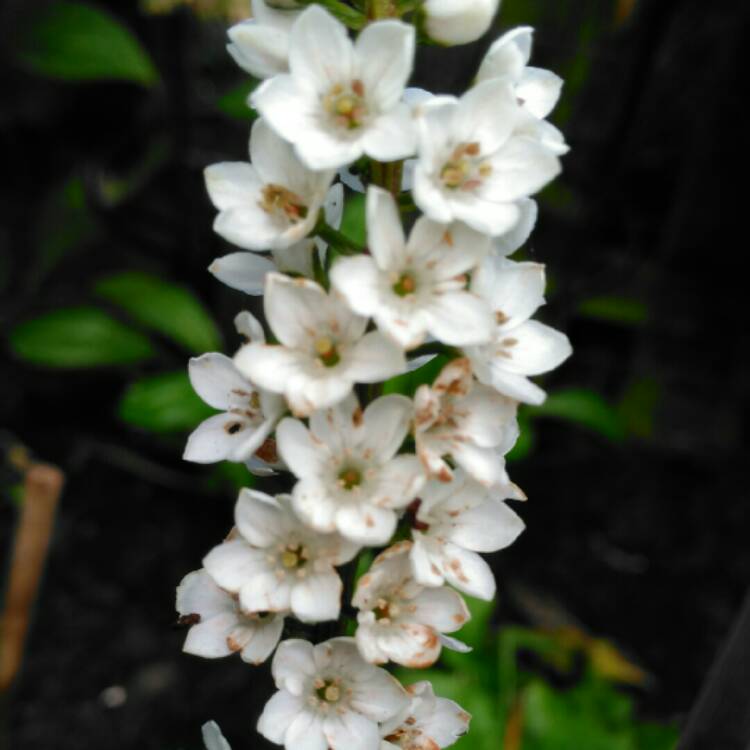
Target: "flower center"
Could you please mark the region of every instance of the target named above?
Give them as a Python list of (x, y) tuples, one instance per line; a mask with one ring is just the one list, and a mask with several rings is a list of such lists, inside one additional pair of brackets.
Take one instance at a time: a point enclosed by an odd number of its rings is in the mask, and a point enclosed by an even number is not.
[(281, 552), (280, 560), (283, 567), (289, 570), (302, 568), (306, 563), (308, 558), (308, 552), (305, 548), (298, 544), (290, 544)]
[(362, 477), (361, 472), (354, 468), (346, 468), (339, 473), (339, 482), (342, 487), (347, 490), (351, 490), (355, 487), (360, 485), (362, 481)]
[(306, 218), (308, 210), (302, 199), (299, 196), (282, 186), (274, 184), (266, 184), (262, 191), (262, 198), (260, 205), (267, 213), (275, 213), (284, 215), (290, 222), (295, 223), (300, 221)]
[(328, 703), (335, 703), (339, 701), (341, 697), (341, 691), (338, 679), (330, 680), (325, 680), (319, 679), (315, 681), (316, 694), (319, 700)]
[(363, 124), (368, 112), (364, 96), (364, 86), (362, 81), (355, 79), (347, 86), (340, 84), (335, 84), (323, 98), (324, 109), (330, 114), (337, 125), (348, 130), (356, 129)]
[(404, 297), (408, 295), (413, 294), (416, 289), (416, 281), (413, 275), (409, 273), (403, 273), (394, 284), (392, 288), (395, 294), (401, 297)]
[(481, 161), (480, 154), (480, 146), (477, 142), (458, 144), (440, 172), (440, 178), (444, 186), (451, 189), (473, 190), (482, 185), (482, 180), (492, 173), (492, 166), (486, 161)]
[(376, 621), (385, 621), (390, 620), (398, 616), (400, 612), (398, 605), (381, 597), (378, 601), (376, 606), (373, 611)]
[(334, 343), (329, 337), (320, 337), (315, 342), (314, 347), (320, 361), (327, 367), (332, 367), (340, 362), (340, 356)]

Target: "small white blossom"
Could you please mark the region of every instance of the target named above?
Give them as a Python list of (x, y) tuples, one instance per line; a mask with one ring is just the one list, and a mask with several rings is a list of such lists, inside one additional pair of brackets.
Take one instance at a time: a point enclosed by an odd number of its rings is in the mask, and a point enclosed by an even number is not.
[(395, 510), (408, 506), (425, 481), (417, 456), (396, 454), (408, 432), (412, 415), (412, 405), (408, 398), (395, 394), (377, 398), (362, 412), (353, 394), (335, 408), (312, 413), (309, 429), (301, 422), (290, 418), (282, 420), (277, 429), (278, 450), (287, 465), (299, 480), (293, 489), (294, 509), (305, 522), (320, 532), (337, 532), (361, 544), (378, 545), (387, 543), (395, 530), (397, 519)]
[[(285, 248), (272, 249), (269, 257), (253, 252), (242, 251), (229, 254), (214, 260), (208, 270), (220, 281), (230, 287), (251, 295), (257, 296), (263, 293), (266, 276), (270, 273), (276, 271), (301, 275), (311, 279), (313, 275), (313, 255), (317, 252), (322, 262), (328, 245), (322, 239), (308, 237)], [(329, 189), (323, 206), (326, 222), (334, 228), (339, 229), (343, 213), (343, 184), (337, 183)]]
[(391, 194), (377, 187), (369, 187), (367, 195), (368, 246), (372, 254), (339, 259), (332, 269), (331, 278), (334, 285), (345, 297), (350, 307), (359, 314), (373, 317), (379, 329), (406, 349), (414, 348), (423, 342), (428, 334), (446, 344), (463, 345), (490, 341), (495, 322), (488, 304), (467, 289), (467, 275), (489, 251), (489, 239), (462, 224), (439, 224), (424, 217), (419, 218), (406, 242), (397, 207)]
[(239, 372), (232, 359), (220, 353), (210, 353), (190, 359), (188, 371), (192, 387), (206, 404), (223, 412), (203, 421), (190, 435), (183, 456), (185, 460), (201, 463), (211, 463), (223, 460), (242, 462), (249, 460), (266, 442), (286, 408), (283, 399), (276, 394), (257, 389)]
[(405, 688), (411, 697), (409, 705), (397, 717), (386, 722), (381, 727), (381, 735), (383, 739), (380, 750), (437, 750), (451, 746), (467, 732), (471, 716), (453, 701), (435, 696), (431, 684), (426, 681), (421, 681)]
[(516, 203), (539, 190), (561, 171), (559, 159), (533, 136), (514, 132), (523, 118), (511, 84), (504, 79), (492, 79), (477, 85), (457, 100), (441, 97), (441, 102), (428, 105), (418, 120), (419, 132), (418, 161), (414, 171), (414, 200), (426, 215), (435, 221), (445, 223), (460, 220), (477, 230), (494, 236), (502, 235), (517, 225), (521, 213)]
[(516, 418), (517, 406), (516, 402), (497, 393), (494, 389), (475, 382), (469, 360), (461, 357), (446, 365), (432, 385), (422, 384), (415, 393), (415, 437), (417, 453), (427, 473), (443, 481), (450, 481), (454, 473), (444, 457), (450, 456), (454, 462), (481, 483), (487, 486), (510, 483), (505, 468), (504, 456), (514, 445), (519, 433)]
[(193, 623), (188, 632), (183, 649), (187, 653), (207, 658), (216, 658), (239, 652), (244, 661), (256, 665), (265, 661), (276, 647), (281, 637), (284, 621), (284, 613), (243, 612), (234, 596), (217, 586), (209, 574), (203, 569), (188, 573), (177, 588), (176, 608), (185, 624)]
[(480, 38), (489, 28), (499, 6), (499, 0), (427, 0), (422, 7), (425, 15), (424, 25), (428, 35), (433, 39), (446, 45), (458, 45), (472, 42)]
[(568, 358), (573, 350), (565, 334), (530, 318), (544, 301), (543, 293), (545, 284), (544, 266), (534, 263), (516, 263), (501, 257), (487, 257), (472, 278), (472, 289), (493, 305), (497, 323), (493, 340), (490, 344), (465, 349), (478, 379), (506, 396), (529, 404), (541, 404), (546, 396), (545, 392), (526, 377), (542, 374), (555, 368)]
[(227, 50), (240, 67), (254, 77), (263, 79), (288, 71), (289, 43), (291, 28), (299, 13), (291, 9), (281, 10), (270, 6), (262, 0), (252, 0), (252, 18), (232, 26), (227, 33), (231, 41), (227, 46)]
[(205, 169), (205, 181), (210, 198), (219, 212), (214, 223), (214, 230), (226, 240), (246, 250), (262, 250), (285, 249), (306, 238), (314, 227), (335, 174), (333, 170), (315, 172), (303, 165), (295, 155), (291, 146), (276, 134), (266, 121), (259, 119), (253, 124), (250, 140), (250, 162), (225, 162), (212, 165)]
[(524, 522), (504, 503), (504, 498), (526, 499), (520, 489), (512, 485), (501, 488), (485, 488), (460, 470), (456, 470), (452, 482), (429, 481), (420, 494), (421, 501), (416, 511), (412, 531), (414, 543), (410, 554), (416, 580), (426, 586), (441, 586), (446, 582), (468, 595), (490, 601), (495, 594), (496, 583), (489, 565), (478, 553), (494, 552), (510, 545), (524, 529)]
[(260, 388), (284, 394), (292, 411), (299, 416), (306, 416), (316, 409), (326, 408), (340, 402), (350, 393), (355, 382), (374, 383), (406, 371), (405, 359), (401, 349), (378, 331), (366, 333), (367, 319), (353, 313), (336, 293), (328, 294), (317, 284), (308, 280), (272, 273), (267, 277), (264, 307), (267, 321), (280, 344), (273, 345), (254, 342), (241, 348), (234, 359), (239, 370)]
[(538, 206), (535, 200), (528, 198), (515, 202), (520, 214), (518, 221), (514, 226), (506, 232), (492, 239), (492, 252), (496, 255), (506, 257), (511, 255), (525, 244), (528, 240), (536, 224), (538, 215)]
[(230, 745), (224, 737), (218, 725), (213, 721), (208, 721), (202, 727), (202, 736), (206, 750), (231, 750)]
[(415, 42), (414, 27), (396, 20), (388, 20), (369, 23), (352, 45), (344, 26), (319, 6), (313, 4), (303, 12), (292, 28), (289, 53), (290, 73), (268, 79), (251, 95), (252, 104), (282, 137), (294, 145), (301, 159), (313, 169), (336, 168), (354, 161), (364, 154), (381, 161), (391, 161), (409, 156), (414, 152), (415, 134), (408, 106), (400, 100), (412, 68)]
[(398, 682), (384, 670), (363, 661), (352, 638), (335, 638), (315, 646), (304, 640), (288, 640), (281, 643), (273, 660), (272, 671), (278, 691), (266, 705), (258, 723), (258, 731), (271, 742), (284, 746), (286, 750), (380, 750), (379, 723), (387, 721), (402, 711), (408, 704), (408, 695)]
[(385, 663), (390, 660), (408, 667), (423, 668), (431, 666), (439, 657), (441, 650), (441, 633), (457, 631), (469, 620), (470, 614), (461, 596), (448, 587), (426, 588), (415, 581), (410, 560), (411, 542), (405, 541), (394, 545), (376, 557), (368, 572), (360, 578), (352, 603), (359, 609), (356, 641), (363, 658), (372, 663)]
[(247, 612), (291, 612), (303, 622), (316, 622), (338, 619), (342, 584), (335, 567), (351, 560), (360, 548), (336, 534), (320, 534), (311, 530), (296, 517), (291, 508), (291, 498), (282, 495), (274, 498), (260, 492), (242, 489), (235, 508), (236, 531), (226, 541), (213, 549), (204, 560), (204, 567), (219, 586), (234, 594), (238, 594), (240, 607)]
[(483, 59), (477, 75), (477, 83), (499, 77), (511, 82), (522, 110), (530, 115), (528, 121), (518, 129), (531, 134), (535, 134), (543, 144), (557, 154), (561, 155), (567, 153), (569, 149), (561, 132), (545, 120), (554, 108), (559, 98), (563, 83), (560, 77), (548, 70), (528, 66), (532, 47), (533, 28), (521, 27), (509, 31), (494, 42)]

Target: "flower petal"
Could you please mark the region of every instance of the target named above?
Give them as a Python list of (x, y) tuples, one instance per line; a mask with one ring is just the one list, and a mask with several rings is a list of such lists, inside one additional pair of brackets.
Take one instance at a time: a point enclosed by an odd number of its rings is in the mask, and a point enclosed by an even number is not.
[(323, 468), (329, 457), (329, 451), (319, 440), (315, 440), (303, 423), (298, 420), (287, 417), (280, 422), (276, 430), (277, 449), (282, 458), (291, 471), (299, 478), (318, 475)]
[[(572, 353), (570, 342), (565, 334), (535, 320), (530, 320), (512, 329), (501, 342), (505, 353), (503, 364), (504, 368), (511, 373), (527, 375), (538, 375), (554, 369), (567, 359)], [(508, 344), (509, 339), (515, 341), (512, 345)]]
[(382, 161), (392, 161), (409, 157), (415, 153), (417, 144), (417, 134), (410, 108), (404, 103), (400, 103), (386, 113), (380, 115), (367, 127), (362, 136), (363, 149), (365, 153), (375, 159)]
[(251, 396), (254, 390), (249, 382), (244, 378), (235, 365), (232, 359), (220, 353), (208, 353), (197, 357), (191, 358), (188, 367), (188, 373), (192, 387), (204, 402), (216, 409), (227, 410), (239, 401), (246, 402)]
[(253, 665), (260, 665), (268, 659), (276, 647), (282, 635), (284, 624), (284, 617), (280, 615), (272, 616), (267, 620), (256, 625), (252, 638), (242, 650), (241, 655), (242, 660)]
[(364, 433), (361, 445), (363, 451), (367, 451), (374, 462), (383, 463), (390, 460), (395, 455), (406, 437), (413, 414), (412, 401), (403, 395), (392, 394), (378, 398), (367, 406), (363, 414), (364, 426)]
[(370, 186), (367, 191), (366, 204), (366, 213), (368, 237), (368, 246), (379, 268), (383, 270), (400, 269), (403, 263), (406, 244), (401, 219), (395, 201), (390, 193), (376, 186)]
[(368, 504), (356, 504), (352, 503), (339, 508), (336, 512), (335, 518), (336, 526), (340, 534), (360, 544), (374, 546), (386, 544), (392, 536), (396, 527), (396, 515), (392, 510), (381, 508)]
[(324, 733), (330, 750), (380, 750), (380, 735), (377, 724), (372, 720), (352, 711), (343, 711), (339, 714), (334, 714), (327, 717), (324, 722)]
[(332, 571), (327, 573), (311, 573), (293, 587), (291, 597), (291, 608), (295, 615), (300, 621), (308, 623), (320, 622), (339, 619), (343, 586), (338, 574)]
[(230, 595), (217, 586), (211, 577), (203, 568), (189, 573), (183, 578), (176, 590), (176, 610), (181, 615), (200, 614), (202, 621), (222, 613), (234, 613), (236, 608)]
[(272, 673), (277, 687), (294, 695), (300, 695), (307, 680), (315, 675), (317, 669), (313, 657), (313, 646), (310, 642), (300, 639), (290, 639), (282, 642), (279, 646), (274, 657), (272, 665)]
[(378, 331), (371, 331), (363, 336), (352, 349), (346, 368), (346, 376), (355, 382), (370, 383), (384, 380), (406, 371), (406, 360), (403, 352), (399, 347), (383, 334)]
[(289, 524), (282, 509), (274, 498), (264, 493), (244, 487), (240, 492), (235, 507), (235, 525), (244, 538), (254, 546), (263, 548), (270, 547), (285, 537)]
[(520, 80), (516, 86), (516, 95), (523, 100), (523, 106), (535, 116), (542, 120), (551, 113), (560, 97), (563, 81), (560, 77), (548, 70), (528, 66), (523, 72)]
[(457, 545), (448, 543), (444, 546), (443, 573), (447, 582), (464, 593), (490, 602), (495, 595), (496, 583), (493, 574), (487, 562), (476, 553), (465, 549)]
[(325, 484), (316, 478), (309, 478), (298, 481), (293, 490), (293, 503), (296, 514), (308, 525), (320, 532), (329, 533), (336, 530), (336, 519), (337, 505), (331, 497)]
[(266, 704), (257, 724), (257, 730), (263, 737), (276, 744), (284, 744), (284, 738), (290, 725), (294, 720), (305, 708), (304, 700), (284, 690), (280, 690), (272, 696)]
[(409, 603), (415, 608), (410, 616), (416, 621), (429, 626), (441, 632), (453, 632), (460, 629), (470, 618), (469, 610), (461, 596), (454, 591), (446, 587), (426, 588), (415, 598)]
[(241, 291), (247, 294), (257, 296), (263, 294), (264, 285), (267, 274), (277, 270), (274, 262), (268, 258), (251, 252), (244, 251), (229, 254), (214, 260), (208, 269), (213, 276), (231, 288)]
[(223, 162), (209, 166), (204, 170), (204, 174), (207, 191), (212, 202), (217, 209), (224, 211), (249, 204), (258, 200), (262, 186), (262, 181), (254, 167), (246, 162)]
[(232, 593), (237, 593), (248, 579), (265, 570), (267, 566), (266, 555), (264, 551), (254, 549), (242, 539), (232, 539), (213, 548), (203, 560), (204, 567), (218, 585)]

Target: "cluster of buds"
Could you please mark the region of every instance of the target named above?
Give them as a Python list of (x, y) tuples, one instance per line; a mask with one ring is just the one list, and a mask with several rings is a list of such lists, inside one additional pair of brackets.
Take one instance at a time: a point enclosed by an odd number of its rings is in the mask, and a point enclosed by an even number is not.
[[(266, 329), (249, 311), (238, 314), (235, 326), (246, 341), (232, 358), (213, 352), (191, 360), (188, 372), (197, 394), (220, 412), (199, 425), (188, 440), (185, 459), (206, 463), (224, 460), (244, 463), (252, 474), (288, 477), (288, 492), (274, 497), (251, 488), (240, 491), (230, 533), (177, 588), (177, 608), (188, 630), (184, 651), (212, 659), (235, 653), (252, 665), (270, 659), (277, 688), (257, 723), (262, 735), (289, 750), (413, 750), (448, 747), (467, 730), (470, 714), (422, 681), (404, 687), (382, 666), (390, 662), (418, 670), (436, 663), (442, 649), (467, 650), (452, 634), (470, 618), (463, 594), (491, 601), (497, 586), (484, 555), (510, 546), (525, 526), (508, 502), (526, 499), (506, 471), (505, 456), (518, 438), (518, 403), (540, 404), (546, 394), (531, 378), (556, 368), (572, 353), (567, 336), (531, 318), (544, 301), (544, 266), (508, 258), (527, 241), (536, 220), (534, 194), (558, 174), (567, 147), (561, 133), (546, 120), (560, 93), (560, 78), (530, 65), (532, 29), (514, 29), (492, 44), (470, 89), (459, 98), (406, 88), (414, 64), (417, 29), (446, 44), (473, 41), (488, 28), (498, 2), (427, 0), (422, 4), (368, 3), (365, 10), (331, 0), (325, 6), (270, 5), (253, 0), (254, 18), (230, 29), (229, 51), (241, 67), (262, 80), (248, 103), (259, 112), (250, 136), (250, 162), (216, 163), (205, 170), (208, 193), (218, 212), (214, 230), (240, 249), (214, 261), (210, 270), (219, 280), (250, 295), (262, 295)], [(365, 193), (367, 248), (340, 232), (345, 185)], [(424, 366), (435, 355), (446, 363), (411, 396), (382, 392), (383, 381)], [(354, 581), (360, 555), (369, 548), (378, 551), (369, 569)], [(227, 746), (214, 724), (204, 730), (214, 747)], [(293, 632), (310, 638), (284, 638), (293, 617)]]

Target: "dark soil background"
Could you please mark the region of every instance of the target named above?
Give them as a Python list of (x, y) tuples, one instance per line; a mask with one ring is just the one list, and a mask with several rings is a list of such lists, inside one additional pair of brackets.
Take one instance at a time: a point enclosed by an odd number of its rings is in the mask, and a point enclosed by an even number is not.
[[(545, 618), (579, 621), (590, 633), (610, 639), (653, 676), (640, 701), (644, 717), (685, 717), (741, 604), (750, 576), (747, 512), (747, 430), (750, 363), (741, 259), (746, 251), (743, 169), (747, 146), (746, 118), (748, 17), (743, 4), (728, 1), (642, 0), (626, 23), (602, 30), (587, 42), (588, 71), (565, 113), (565, 131), (572, 146), (559, 187), (543, 205), (532, 254), (547, 264), (556, 285), (543, 319), (569, 332), (576, 355), (547, 382), (548, 387), (590, 387), (615, 400), (635, 380), (649, 378), (660, 387), (652, 435), (616, 445), (564, 422), (538, 421), (534, 452), (511, 469), (531, 500), (520, 509), (528, 529), (514, 546), (494, 558), (500, 583), (499, 618), (536, 624)], [(231, 522), (232, 494), (203, 489), (208, 469), (181, 462), (182, 438), (158, 439), (121, 425), (113, 407), (132, 371), (48, 371), (7, 358), (0, 364), (0, 423), (42, 458), (64, 468), (67, 482), (22, 673), (11, 698), (12, 747), (31, 750), (98, 748), (199, 748), (199, 724), (215, 718), (236, 749), (267, 746), (252, 729), (271, 686), (267, 668), (250, 669), (237, 660), (205, 661), (180, 654), (183, 633), (174, 628), (174, 586), (226, 532)], [(1, 235), (7, 274), (0, 313), (3, 328), (53, 307), (79, 303), (95, 274), (123, 268), (147, 269), (190, 286), (215, 311), (231, 351), (236, 343), (230, 321), (247, 299), (217, 283), (204, 269), (225, 247), (211, 232), (213, 212), (204, 194), (201, 169), (213, 161), (244, 158), (248, 125), (224, 120), (206, 103), (223, 85), (240, 79), (224, 57), (222, 28), (202, 26), (186, 12), (147, 21), (128, 4), (109, 3), (143, 39), (165, 79), (165, 96), (156, 100), (129, 84), (65, 85), (33, 77), (0, 57)], [(98, 170), (126, 170), (159, 132), (171, 139), (172, 157), (141, 190), (114, 209), (96, 208), (107, 233), (93, 249), (68, 259), (39, 283), (31, 278), (31, 241), (43, 195), (75, 167), (89, 183)], [(539, 30), (533, 63), (551, 68), (571, 54), (583, 3), (562, 3)], [(434, 89), (450, 90), (469, 81), (481, 48), (426, 53), (417, 77)], [(648, 324), (627, 326), (583, 318), (576, 310), (581, 298), (607, 294), (639, 297), (648, 304)], [(0, 505), (0, 550), (10, 549), (15, 511), (7, 502)], [(167, 349), (156, 369), (182, 366), (184, 353)], [(1, 23), (6, 42), (13, 35), (14, 3)]]

